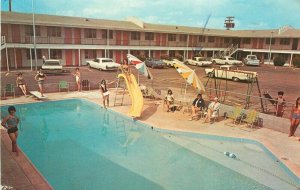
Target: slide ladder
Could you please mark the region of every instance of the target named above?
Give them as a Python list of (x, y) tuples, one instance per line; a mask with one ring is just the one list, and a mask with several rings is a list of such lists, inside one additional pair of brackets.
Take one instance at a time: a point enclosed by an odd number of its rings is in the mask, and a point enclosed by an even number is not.
[[(123, 83), (123, 85), (120, 84), (121, 82), (120, 78), (117, 78), (116, 89), (116, 91), (114, 101), (114, 106), (122, 106), (123, 104), (125, 91), (125, 87)], [(121, 102), (118, 102), (119, 101)]]

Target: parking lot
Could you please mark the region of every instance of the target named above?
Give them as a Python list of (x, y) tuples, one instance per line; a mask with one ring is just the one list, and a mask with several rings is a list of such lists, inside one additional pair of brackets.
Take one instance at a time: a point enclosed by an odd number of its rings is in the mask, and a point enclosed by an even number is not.
[[(300, 96), (300, 69), (295, 69), (288, 67), (275, 67), (272, 65), (261, 65), (260, 67), (240, 66), (239, 70), (257, 71), (258, 75), (258, 79), (261, 92), (268, 92), (272, 97), (277, 98), (277, 92), (281, 90), (285, 92), (284, 96), (287, 102), (287, 110), (284, 117), (288, 117), (290, 108), (295, 102), (296, 98)], [(189, 66), (196, 71), (197, 75), (206, 87), (206, 99), (216, 95), (215, 86), (223, 92), (218, 94), (223, 103), (231, 105), (245, 105), (246, 95), (249, 83), (245, 82), (236, 82), (229, 80), (220, 79), (216, 80), (209, 78), (205, 75), (204, 67)], [(174, 68), (156, 69), (149, 68), (155, 79), (150, 80), (142, 76), (139, 77), (140, 83), (160, 90), (163, 92), (169, 88), (175, 92), (175, 97), (180, 97), (185, 96), (185, 100), (192, 100), (196, 94), (196, 90), (189, 86), (186, 89), (186, 96), (185, 93), (185, 81)], [(80, 69), (82, 80), (85, 79), (89, 80), (91, 84), (91, 89), (99, 89), (98, 83), (103, 79), (113, 81), (111, 80), (116, 80), (117, 72), (115, 71), (101, 71), (83, 66)], [(58, 82), (64, 80), (70, 84), (70, 91), (76, 90), (75, 77), (70, 73), (75, 72), (75, 68), (69, 68), (65, 68), (70, 72), (58, 75), (48, 74), (45, 83), (46, 93), (58, 92)], [(37, 82), (33, 79), (37, 71), (23, 70), (14, 70), (8, 73), (3, 71), (1, 73), (1, 84), (2, 88), (8, 83), (15, 84), (16, 74), (21, 71), (22, 72), (28, 87), (29, 91), (38, 90)], [(261, 105), (257, 85), (254, 83), (252, 95), (250, 102), (250, 108), (254, 108), (262, 112)], [(263, 100), (265, 111), (273, 112), (273, 106), (265, 100)], [(17, 96), (22, 96), (21, 91), (17, 87), (16, 92)], [(137, 71), (132, 65), (132, 71), (137, 77)], [(213, 67), (219, 67), (217, 64)], [(2, 90), (2, 99), (3, 97), (3, 88)], [(227, 90), (225, 93), (226, 87), (227, 85)]]

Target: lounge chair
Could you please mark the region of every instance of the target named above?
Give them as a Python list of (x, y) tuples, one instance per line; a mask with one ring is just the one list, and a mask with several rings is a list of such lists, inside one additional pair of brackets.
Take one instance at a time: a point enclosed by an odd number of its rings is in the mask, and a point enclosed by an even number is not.
[(82, 89), (88, 88), (89, 91), (90, 89), (90, 84), (89, 80), (82, 80), (81, 85)]
[(60, 93), (61, 91), (61, 89), (67, 89), (68, 93), (69, 91), (69, 85), (67, 81), (60, 81), (58, 85), (59, 91)]
[(5, 88), (4, 89), (4, 97), (6, 97), (6, 94), (9, 93), (13, 93), (15, 99), (15, 89), (13, 84), (6, 84)]
[(245, 119), (242, 120), (242, 121), (247, 123), (247, 127), (248, 126), (250, 125), (252, 129), (254, 123), (258, 118), (259, 113), (255, 110), (250, 110), (247, 115)]
[(228, 113), (228, 116), (227, 117), (231, 119), (233, 119), (233, 123), (236, 124), (237, 120), (241, 119), (242, 115), (244, 111), (244, 109), (238, 106), (236, 107), (235, 107), (233, 111)]

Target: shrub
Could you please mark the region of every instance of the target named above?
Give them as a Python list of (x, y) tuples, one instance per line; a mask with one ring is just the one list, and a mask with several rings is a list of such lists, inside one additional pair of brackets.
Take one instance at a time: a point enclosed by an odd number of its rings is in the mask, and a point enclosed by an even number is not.
[(163, 54), (162, 56), (161, 54), (161, 59), (170, 60), (170, 58), (168, 54)]
[(285, 63), (285, 59), (281, 56), (276, 56), (273, 60), (274, 66), (283, 66)]
[(297, 68), (300, 68), (300, 57), (295, 57), (292, 62), (293, 66)]
[(180, 61), (183, 61), (183, 56), (180, 54), (176, 54), (175, 57), (177, 59)]

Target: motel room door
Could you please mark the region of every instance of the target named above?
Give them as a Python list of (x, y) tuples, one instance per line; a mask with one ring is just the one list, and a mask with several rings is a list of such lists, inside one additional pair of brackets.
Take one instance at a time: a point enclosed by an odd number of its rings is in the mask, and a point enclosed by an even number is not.
[(292, 44), (292, 50), (297, 50), (298, 46), (298, 43), (299, 39), (298, 38), (294, 38)]
[(65, 51), (65, 56), (66, 62), (66, 66), (70, 66), (73, 65), (72, 52), (72, 50), (68, 49), (66, 50)]

